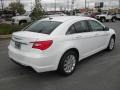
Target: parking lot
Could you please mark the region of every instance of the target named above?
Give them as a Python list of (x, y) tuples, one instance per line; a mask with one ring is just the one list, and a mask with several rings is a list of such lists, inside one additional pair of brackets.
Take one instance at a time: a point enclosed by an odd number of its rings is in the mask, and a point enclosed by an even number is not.
[(33, 70), (30, 68), (26, 67), (22, 67), (16, 64), (9, 60), (7, 52), (9, 52), (8, 51), (7, 47), (9, 43), (9, 39), (1, 39), (0, 42), (0, 90), (120, 90), (120, 21), (116, 21), (118, 22), (108, 22), (104, 24), (107, 26), (113, 28), (116, 30), (117, 36), (116, 45), (115, 49), (111, 52), (106, 51), (102, 51), (88, 58), (81, 61), (78, 66), (77, 69), (73, 75), (66, 77), (61, 76), (55, 72), (37, 73)]

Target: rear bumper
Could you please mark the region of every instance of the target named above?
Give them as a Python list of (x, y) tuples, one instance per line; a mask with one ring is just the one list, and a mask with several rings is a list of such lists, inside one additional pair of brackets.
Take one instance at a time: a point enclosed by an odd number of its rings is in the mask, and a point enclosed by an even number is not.
[(48, 54), (48, 57), (40, 56), (41, 55), (37, 56), (39, 55), (35, 55), (28, 53), (30, 54), (22, 53), (13, 48), (9, 47), (9, 52), (8, 50), (9, 58), (18, 63), (22, 65), (31, 67), (37, 72), (43, 72), (56, 70), (58, 66), (56, 62), (54, 62), (56, 59), (56, 55), (49, 56)]

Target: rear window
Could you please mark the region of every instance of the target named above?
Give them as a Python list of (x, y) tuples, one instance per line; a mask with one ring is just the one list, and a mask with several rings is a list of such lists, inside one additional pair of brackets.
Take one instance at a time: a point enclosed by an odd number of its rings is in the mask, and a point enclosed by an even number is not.
[(34, 32), (46, 34), (51, 34), (51, 32), (59, 26), (62, 22), (52, 21), (38, 21), (34, 23), (26, 28), (25, 27), (25, 31), (29, 31)]

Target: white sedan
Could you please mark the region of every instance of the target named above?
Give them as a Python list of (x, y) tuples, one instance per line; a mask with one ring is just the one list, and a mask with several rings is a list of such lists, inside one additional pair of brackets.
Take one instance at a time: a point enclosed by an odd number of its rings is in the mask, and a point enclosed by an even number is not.
[(52, 71), (56, 70), (60, 72), (60, 73), (64, 75), (68, 75), (72, 74), (75, 70), (78, 62), (79, 61), (100, 51), (106, 49), (110, 50), (110, 51), (114, 49), (116, 34), (114, 30), (104, 26), (103, 24), (98, 21), (94, 19), (89, 17), (71, 16), (61, 16), (63, 17), (58, 17), (48, 18), (37, 21), (31, 25), (28, 26), (21, 31), (13, 33), (12, 38), (8, 47), (9, 49), (9, 58), (15, 62), (25, 66), (29, 66), (33, 68), (35, 71), (39, 72)]

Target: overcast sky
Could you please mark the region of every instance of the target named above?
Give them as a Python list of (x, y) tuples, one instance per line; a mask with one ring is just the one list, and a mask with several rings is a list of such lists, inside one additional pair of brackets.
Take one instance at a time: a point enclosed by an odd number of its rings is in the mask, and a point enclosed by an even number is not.
[[(86, 0), (87, 2), (87, 7), (93, 8), (95, 6), (95, 2), (104, 2), (105, 9), (106, 8), (110, 8), (111, 7), (112, 8), (120, 6), (119, 5), (119, 0)], [(57, 9), (58, 11), (61, 7), (61, 9), (68, 9), (69, 8), (70, 9), (71, 8), (71, 4), (72, 0), (56, 0)], [(54, 10), (54, 9), (55, 3), (54, 5), (55, 1), (55, 0), (41, 0), (41, 2), (43, 6), (46, 10)], [(33, 8), (34, 4), (34, 0), (21, 0), (21, 4), (22, 2), (25, 6), (25, 8), (28, 12), (29, 11)], [(75, 0), (74, 8), (84, 8), (85, 6), (85, 0)], [(3, 0), (4, 2), (4, 6), (8, 6), (11, 1), (13, 2), (16, 0)], [(1, 8), (1, 3), (0, 6)]]

